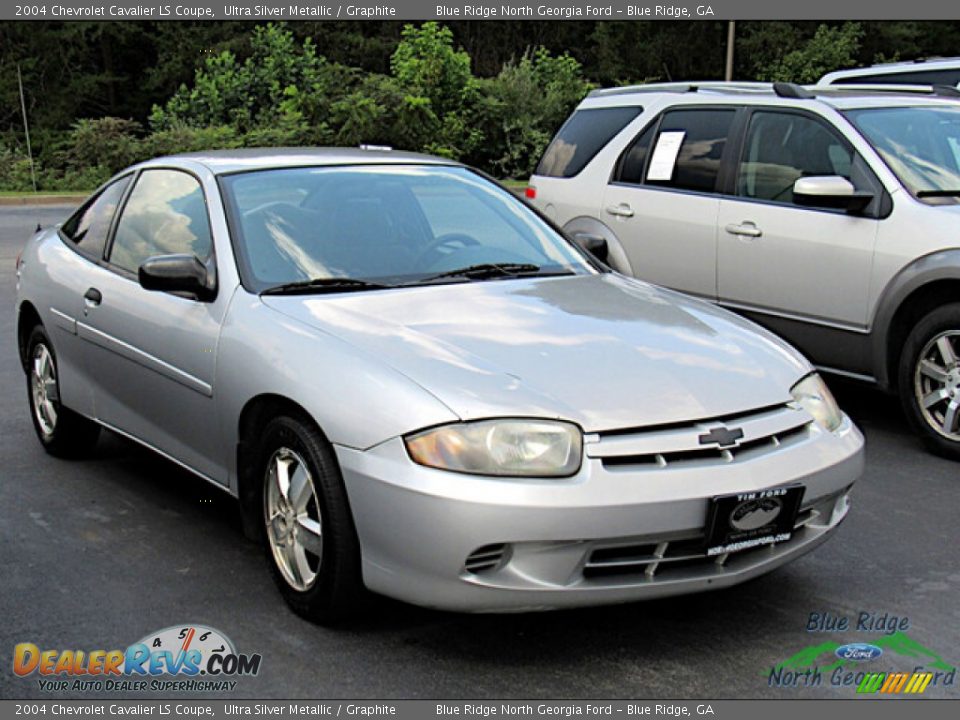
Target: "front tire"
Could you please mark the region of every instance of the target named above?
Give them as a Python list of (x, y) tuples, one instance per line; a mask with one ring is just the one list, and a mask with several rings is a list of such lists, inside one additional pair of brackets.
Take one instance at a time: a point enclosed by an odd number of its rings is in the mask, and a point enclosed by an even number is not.
[(57, 358), (52, 344), (41, 324), (32, 329), (28, 338), (27, 349), (28, 354), (27, 383), (31, 419), (38, 438), (46, 451), (53, 456), (64, 458), (75, 458), (90, 454), (95, 446), (100, 432), (100, 425), (70, 410), (62, 405)]
[(360, 550), (341, 474), (331, 446), (315, 426), (304, 417), (282, 416), (270, 421), (263, 430), (257, 454), (257, 466), (262, 485), (262, 537), (268, 563), (279, 590), (293, 610), (304, 618), (323, 624), (331, 624), (348, 618), (356, 612), (365, 593), (361, 580)]
[(909, 422), (931, 450), (945, 457), (960, 461), (960, 302), (937, 308), (922, 318), (910, 333), (902, 350), (898, 377), (901, 400)]

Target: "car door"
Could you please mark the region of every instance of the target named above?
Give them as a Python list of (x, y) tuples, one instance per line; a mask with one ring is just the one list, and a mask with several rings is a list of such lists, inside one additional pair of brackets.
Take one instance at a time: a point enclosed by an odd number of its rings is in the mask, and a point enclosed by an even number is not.
[(87, 364), (94, 379), (98, 419), (113, 428), (147, 444), (197, 472), (223, 483), (221, 448), (214, 403), (216, 346), (229, 297), (219, 292), (212, 301), (143, 289), (136, 278), (139, 265), (151, 256), (187, 253), (196, 255), (211, 268), (215, 267), (208, 209), (201, 183), (192, 174), (178, 169), (156, 168), (141, 171), (116, 221), (106, 263), (91, 276), (84, 315), (77, 328), (87, 342)]
[(716, 267), (717, 217), (720, 201), (717, 192), (727, 141), (737, 114), (735, 106), (684, 108), (668, 110), (640, 133), (622, 154), (604, 194), (601, 216), (622, 244), (636, 275), (645, 280), (711, 299), (716, 297)]
[(127, 175), (113, 181), (92, 197), (71, 216), (59, 229), (59, 236), (63, 242), (50, 244), (52, 257), (46, 258), (45, 265), (50, 281), (43, 284), (43, 290), (47, 295), (41, 302), (49, 311), (50, 336), (57, 354), (61, 397), (63, 404), (86, 416), (94, 416), (96, 412), (92, 385), (84, 359), (83, 343), (77, 333), (77, 322), (85, 306), (84, 294), (89, 286), (90, 277), (99, 269), (109, 231), (119, 205), (133, 176)]
[[(721, 201), (718, 223), (718, 294), (720, 302), (747, 312), (807, 350), (819, 362), (830, 363), (812, 349), (830, 341), (811, 342), (810, 332), (824, 327), (861, 333), (866, 327), (868, 290), (883, 189), (864, 161), (837, 129), (823, 118), (805, 111), (783, 108), (750, 110), (731, 194)], [(799, 205), (793, 195), (794, 182), (801, 177), (840, 176), (850, 181), (857, 190), (875, 195), (869, 206), (859, 212)]]

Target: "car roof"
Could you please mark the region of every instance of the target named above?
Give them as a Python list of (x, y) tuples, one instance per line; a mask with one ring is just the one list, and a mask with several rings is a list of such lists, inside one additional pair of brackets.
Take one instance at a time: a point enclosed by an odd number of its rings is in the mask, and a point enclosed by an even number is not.
[(164, 165), (184, 160), (202, 164), (216, 175), (253, 170), (311, 166), (395, 164), (461, 165), (455, 161), (428, 155), (393, 150), (382, 146), (362, 146), (358, 148), (309, 147), (287, 148), (250, 148), (193, 152), (161, 157), (142, 163), (140, 167)]
[(582, 108), (627, 106), (645, 104), (644, 99), (673, 101), (679, 104), (701, 103), (762, 104), (783, 104), (795, 107), (799, 104), (820, 102), (836, 109), (906, 106), (956, 106), (959, 98), (937, 95), (930, 85), (808, 85), (780, 84), (753, 82), (727, 82), (707, 81), (683, 83), (660, 83), (593, 90), (581, 104)]

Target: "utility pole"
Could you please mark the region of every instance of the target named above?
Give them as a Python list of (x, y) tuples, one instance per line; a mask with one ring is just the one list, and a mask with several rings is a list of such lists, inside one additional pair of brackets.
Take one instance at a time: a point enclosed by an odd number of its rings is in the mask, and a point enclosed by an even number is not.
[(20, 64), (18, 62), (17, 67), (18, 82), (22, 112), (25, 131), (27, 149), (30, 165), (32, 184), (34, 192), (37, 192), (37, 186), (35, 170), (30, 139), (29, 126), (24, 94)]
[(725, 73), (724, 79), (728, 82), (733, 79), (734, 45), (735, 39), (735, 21), (731, 20), (728, 24)]

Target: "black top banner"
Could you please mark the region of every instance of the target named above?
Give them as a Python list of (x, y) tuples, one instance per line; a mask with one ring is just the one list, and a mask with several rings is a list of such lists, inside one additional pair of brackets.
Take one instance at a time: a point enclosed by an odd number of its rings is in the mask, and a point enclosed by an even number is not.
[(270, 21), (324, 20), (620, 20), (938, 20), (960, 19), (960, 3), (950, 0), (880, 0), (838, 3), (834, 0), (806, 0), (802, 2), (773, 2), (769, 0), (724, 0), (657, 4), (623, 1), (587, 3), (565, 0), (549, 2), (526, 2), (515, 0), (495, 2), (435, 2), (431, 0), (396, 0), (365, 4), (325, 3), (308, 0), (232, 0), (180, 2), (141, 0), (65, 0), (54, 2), (24, 0), (20, 2), (4, 2), (0, 8), (0, 20), (77, 21), (102, 20), (255, 20)]

